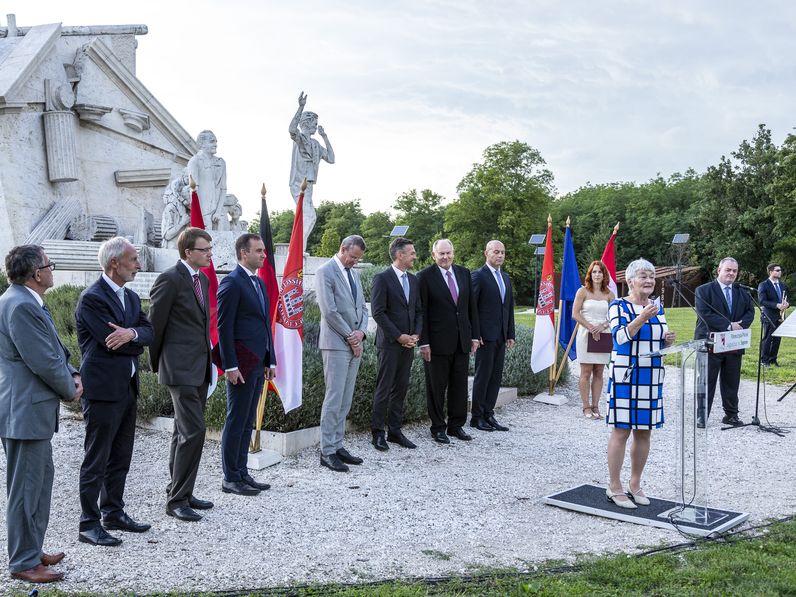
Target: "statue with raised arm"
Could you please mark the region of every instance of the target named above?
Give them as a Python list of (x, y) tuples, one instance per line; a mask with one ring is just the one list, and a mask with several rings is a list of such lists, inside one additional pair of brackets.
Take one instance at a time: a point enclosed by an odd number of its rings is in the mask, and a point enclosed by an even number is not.
[[(317, 180), (319, 164), (321, 159), (331, 164), (335, 161), (334, 152), (323, 127), (318, 126), (318, 116), (315, 112), (303, 111), (308, 97), (301, 91), (298, 101), (299, 107), (289, 126), (289, 133), (294, 143), (291, 163), (290, 190), (295, 202), (299, 199), (301, 182), (306, 178), (308, 185), (304, 193), (303, 215), (303, 222), (304, 250), (306, 251), (307, 241), (317, 220), (312, 198), (314, 185)], [(323, 141), (323, 145), (311, 136), (317, 131)]]
[(162, 248), (177, 248), (177, 237), (190, 223), (190, 192), (188, 175), (183, 173), (169, 183), (163, 196), (164, 208), (161, 223), (161, 231), (162, 237), (161, 244)]
[(200, 148), (197, 154), (192, 157), (188, 163), (186, 170), (196, 183), (205, 229), (211, 231), (215, 230), (224, 231), (229, 230), (229, 224), (224, 203), (226, 196), (226, 165), (223, 159), (216, 156), (217, 144), (217, 138), (211, 130), (203, 130), (197, 137), (197, 143)]

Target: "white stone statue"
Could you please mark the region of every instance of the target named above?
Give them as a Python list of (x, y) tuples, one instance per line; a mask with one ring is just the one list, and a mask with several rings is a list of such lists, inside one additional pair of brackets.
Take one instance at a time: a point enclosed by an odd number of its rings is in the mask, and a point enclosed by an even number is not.
[(217, 230), (222, 231), (229, 231), (229, 221), (227, 217), (225, 202), (227, 185), (226, 180), (226, 164), (222, 158), (215, 156), (217, 148), (217, 139), (212, 131), (204, 130), (197, 136), (197, 143), (200, 147), (199, 152), (190, 159), (186, 168), (187, 173), (191, 175), (197, 186), (197, 192), (201, 207), (205, 229), (209, 231)]
[(240, 219), (242, 215), (242, 207), (234, 194), (227, 194), (225, 202), (226, 215), (224, 216), (229, 218), (228, 223), (228, 229), (232, 232), (242, 233), (247, 232), (248, 225), (245, 221)]
[(188, 175), (183, 173), (169, 183), (163, 196), (164, 208), (161, 223), (161, 231), (162, 237), (161, 246), (165, 248), (176, 248), (178, 234), (190, 224), (190, 206), (191, 198)]
[[(304, 112), (307, 96), (301, 91), (298, 101), (299, 107), (289, 126), (289, 131), (291, 138), (294, 142), (291, 165), (290, 188), (294, 201), (298, 202), (301, 183), (306, 177), (308, 185), (304, 194), (303, 217), (304, 250), (306, 251), (307, 241), (314, 226), (317, 218), (312, 198), (314, 185), (317, 180), (319, 164), (321, 159), (331, 164), (335, 161), (334, 152), (323, 127), (318, 126), (318, 115), (313, 112)], [(317, 131), (323, 140), (323, 145), (311, 136)]]

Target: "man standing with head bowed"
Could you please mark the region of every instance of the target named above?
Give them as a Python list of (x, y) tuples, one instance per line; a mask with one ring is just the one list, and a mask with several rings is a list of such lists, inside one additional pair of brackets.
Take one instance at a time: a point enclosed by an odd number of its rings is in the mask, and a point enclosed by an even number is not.
[(767, 268), (769, 277), (758, 286), (758, 298), (764, 312), (763, 325), (763, 343), (761, 361), (763, 365), (768, 366), (772, 365), (779, 366), (777, 360), (779, 347), (781, 338), (773, 336), (774, 331), (778, 328), (784, 313), (790, 306), (787, 299), (787, 289), (781, 281), (782, 273), (782, 266), (777, 263), (770, 263)]
[[(466, 442), (473, 438), (463, 430), (467, 415), (469, 354), (475, 352), (479, 345), (479, 326), (478, 315), (472, 295), (470, 270), (454, 264), (454, 247), (448, 239), (440, 239), (433, 244), (432, 255), (435, 263), (418, 273), (421, 302), (423, 307), (423, 325), (420, 342), (420, 352), (425, 362), (428, 410), (431, 421), (431, 433), (434, 440), (442, 444), (450, 444), (449, 435)], [(447, 395), (447, 423), (444, 407)]]
[(203, 517), (194, 510), (213, 508), (212, 502), (195, 497), (193, 493), (205, 438), (205, 424), (204, 415), (208, 388), (212, 378), (208, 284), (208, 277), (199, 270), (209, 265), (212, 257), (212, 237), (204, 230), (190, 226), (179, 235), (177, 243), (180, 261), (159, 275), (150, 292), (151, 302), (149, 315), (154, 331), (154, 340), (149, 352), (152, 369), (157, 373), (159, 382), (168, 387), (174, 406), (174, 426), (169, 457), (170, 479), (166, 509), (167, 514), (183, 521), (198, 521)]
[[(389, 248), (392, 265), (374, 277), (371, 292), (371, 314), (378, 325), (376, 337), (379, 365), (374, 396), (372, 423), (373, 445), (377, 450), (384, 451), (389, 449), (387, 442), (393, 442), (403, 447), (413, 449), (417, 446), (402, 434), (401, 428), (403, 420), (404, 402), (408, 387), (414, 352), (422, 326), (422, 309), (417, 278), (408, 272), (417, 257), (412, 241), (405, 238), (395, 238)], [(385, 440), (384, 427), (387, 418), (388, 432)]]
[(494, 239), (487, 243), (484, 254), (486, 258), (485, 265), (472, 273), (473, 300), (478, 312), (481, 345), (475, 355), (475, 373), (473, 386), (471, 426), (482, 431), (508, 431), (508, 428), (498, 423), (494, 416), (494, 410), (502, 379), (506, 349), (513, 347), (515, 340), (514, 305), (511, 280), (502, 268), (505, 257), (505, 248), (502, 242)]
[(58, 337), (52, 318), (43, 301), (44, 292), (53, 285), (54, 263), (49, 260), (42, 247), (35, 245), (13, 247), (5, 259), (5, 269), (11, 285), (0, 297), (0, 437), (7, 460), (6, 471), (7, 508), (6, 516), (9, 569), (12, 577), (31, 583), (43, 583), (63, 580), (63, 573), (50, 571), (47, 567), (58, 563), (65, 557), (63, 552), (47, 554), (42, 549), (49, 518), (54, 470), (51, 441), (53, 434), (58, 430), (59, 400), (79, 399), (83, 391), (80, 375), (69, 363), (70, 354)]
[(249, 473), (247, 466), (248, 453), (252, 427), (258, 403), (265, 381), (273, 379), (276, 365), (269, 315), (269, 307), (265, 283), (255, 274), (266, 259), (264, 242), (259, 235), (246, 233), (238, 237), (235, 246), (238, 266), (221, 281), (218, 292), (218, 322), (221, 363), (227, 379), (227, 415), (221, 438), (223, 478), (221, 491), (242, 495), (255, 495), (270, 488), (269, 484), (257, 482)]
[(116, 546), (123, 541), (109, 534), (107, 530), (119, 530), (140, 533), (148, 530), (150, 525), (136, 522), (125, 512), (123, 496), (133, 451), (139, 387), (139, 356), (153, 340), (153, 328), (141, 308), (139, 295), (123, 286), (133, 280), (140, 269), (137, 249), (124, 237), (115, 237), (101, 244), (98, 257), (103, 272), (98, 280), (81, 293), (75, 312), (78, 339), (82, 355), (81, 374), (84, 384), (82, 403), (85, 426), (84, 457), (80, 472), (80, 501), (82, 510), (78, 541), (95, 545)]
[(343, 445), (346, 418), (350, 410), (358, 371), (363, 353), (368, 316), (362, 288), (358, 275), (353, 269), (367, 250), (362, 236), (352, 235), (343, 239), (337, 254), (316, 271), (315, 286), (321, 316), (319, 346), (322, 355), (326, 390), (321, 413), (321, 465), (337, 472), (345, 472), (349, 470), (348, 464), (359, 465), (364, 460), (350, 454)]

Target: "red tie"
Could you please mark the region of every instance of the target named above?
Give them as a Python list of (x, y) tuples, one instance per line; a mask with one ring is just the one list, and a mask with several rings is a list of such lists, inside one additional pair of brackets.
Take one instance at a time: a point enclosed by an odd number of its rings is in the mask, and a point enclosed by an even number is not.
[(458, 293), (452, 275), (450, 271), (446, 272), (447, 280), (448, 287), (452, 297), (454, 303), (458, 304)]
[(195, 274), (193, 277), (193, 285), (195, 294), (199, 303), (202, 308), (204, 308), (204, 304), (201, 286), (200, 283), (199, 274)]

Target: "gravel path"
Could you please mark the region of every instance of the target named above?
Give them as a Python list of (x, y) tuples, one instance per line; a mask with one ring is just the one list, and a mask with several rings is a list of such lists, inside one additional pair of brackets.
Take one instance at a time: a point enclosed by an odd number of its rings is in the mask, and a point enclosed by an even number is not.
[[(470, 573), (484, 566), (527, 568), (547, 558), (570, 559), (582, 553), (611, 553), (682, 540), (677, 532), (615, 522), (543, 505), (539, 498), (574, 485), (607, 482), (605, 453), (608, 429), (603, 423), (582, 419), (574, 385), (578, 368), (565, 392), (572, 397), (567, 405), (556, 407), (521, 399), (499, 410), (498, 419), (512, 428), (509, 433), (471, 431), (476, 440), (442, 447), (432, 442), (425, 423), (404, 429), (420, 448), (410, 451), (394, 446), (386, 453), (375, 452), (366, 433), (348, 434), (347, 447), (366, 461), (346, 475), (320, 468), (317, 449), (310, 449), (254, 476), (273, 485), (271, 490), (252, 498), (221, 493), (219, 445), (207, 441), (195, 495), (216, 502), (200, 523), (183, 523), (167, 516), (164, 510), (169, 434), (139, 429), (126, 494), (127, 512), (137, 520), (152, 523), (152, 531), (139, 535), (119, 532), (125, 542), (118, 548), (100, 548), (78, 543), (78, 472), (82, 455), (83, 425), (67, 418), (54, 440), (56, 471), (51, 520), (44, 549), (67, 551), (65, 562), (56, 567), (67, 575), (58, 588), (65, 591), (144, 593), (171, 590), (189, 591), (255, 588), (294, 583), (338, 581), (353, 582), (387, 578)], [(750, 428), (719, 433), (721, 409), (719, 398), (709, 425), (712, 500), (717, 506), (751, 513), (750, 524), (796, 511), (791, 460), (787, 455), (796, 452), (796, 433), (782, 438)], [(675, 426), (672, 408), (665, 428), (655, 432), (645, 486), (648, 495), (670, 497), (674, 492)], [(777, 404), (781, 389), (768, 387), (768, 419), (780, 425), (790, 425), (796, 414), (796, 394)], [(747, 421), (754, 409), (754, 383), (742, 382), (741, 417)], [(27, 587), (0, 572), (0, 588), (15, 593)], [(7, 567), (5, 520), (0, 525), (1, 567)], [(5, 495), (2, 491), (0, 513), (5, 513)]]

